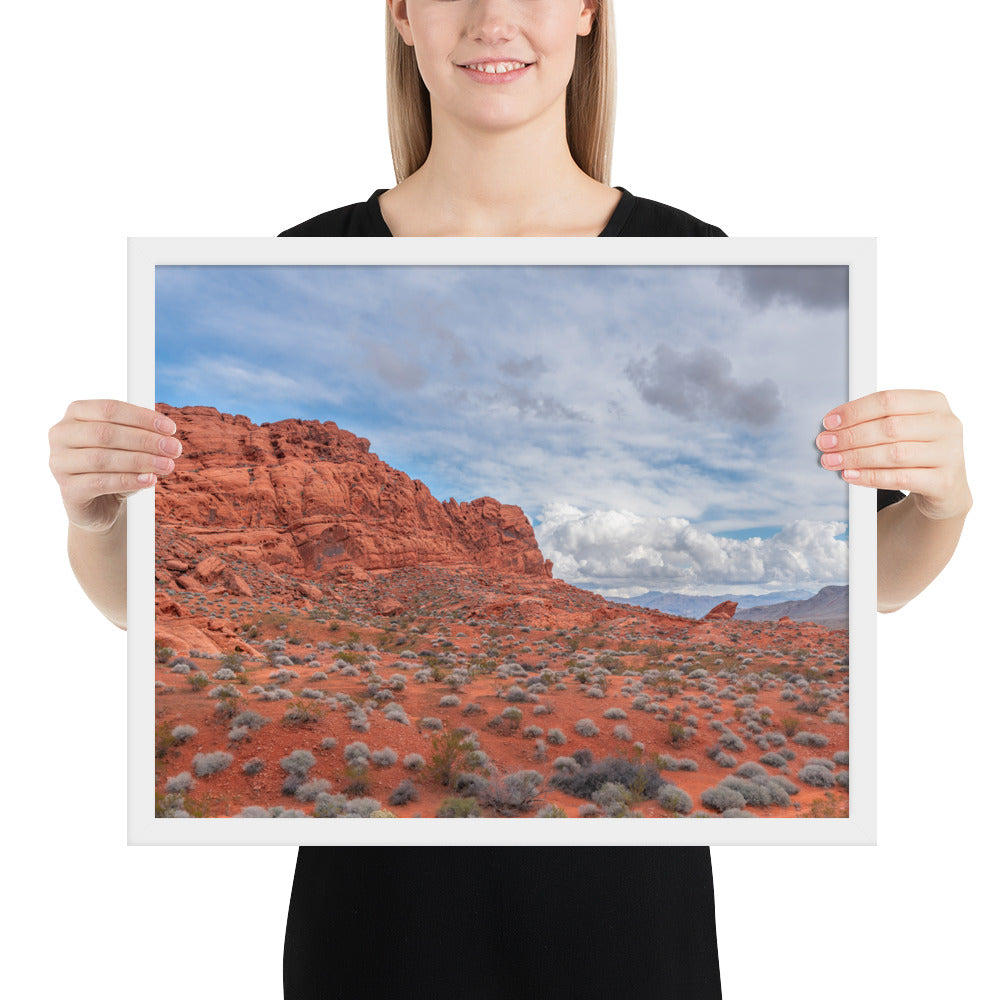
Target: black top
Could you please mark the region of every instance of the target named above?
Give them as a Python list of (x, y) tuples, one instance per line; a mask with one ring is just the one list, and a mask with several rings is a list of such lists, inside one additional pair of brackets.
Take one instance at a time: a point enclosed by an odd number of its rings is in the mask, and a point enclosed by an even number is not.
[[(726, 236), (723, 231), (671, 206), (635, 196), (625, 189), (618, 187), (621, 197), (600, 237), (676, 236), (721, 237)], [(324, 213), (282, 232), (279, 236), (312, 237), (392, 237), (391, 233), (382, 215), (378, 199), (387, 189), (377, 189), (366, 202), (355, 203)]]
[[(676, 996), (691, 1000), (719, 1000), (721, 992), (711, 860), (708, 847), (302, 847), (299, 851), (288, 914), (284, 959), (285, 1000), (326, 1000), (342, 996), (357, 1000), (394, 1000), (429, 990), (448, 1000), (560, 1000), (625, 996), (632, 1000), (650, 1000)], [(623, 193), (600, 237), (665, 236), (723, 237), (723, 231), (679, 210), (617, 188)], [(379, 207), (379, 188), (367, 201), (337, 208), (284, 231), (281, 236), (326, 237), (392, 237)], [(904, 495), (879, 490), (879, 509)]]

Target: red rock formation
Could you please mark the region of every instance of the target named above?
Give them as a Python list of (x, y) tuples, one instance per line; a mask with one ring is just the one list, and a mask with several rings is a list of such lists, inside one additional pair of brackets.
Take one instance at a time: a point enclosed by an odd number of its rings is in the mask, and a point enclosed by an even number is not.
[[(224, 414), (211, 407), (174, 408), (160, 403), (156, 408), (175, 421), (184, 450), (173, 474), (157, 483), (156, 521), (204, 542), (217, 552), (315, 581), (335, 575), (364, 579), (367, 571), (417, 566), (477, 566), (497, 572), (551, 578), (552, 568), (539, 552), (531, 525), (520, 508), (486, 497), (464, 503), (437, 501), (424, 484), (391, 467), (369, 451), (370, 443), (328, 422), (288, 420), (256, 427), (247, 417)], [(246, 593), (251, 588), (219, 558), (211, 556), (192, 566), (190, 554), (170, 550), (159, 568), (174, 571), (179, 588), (197, 590), (220, 586), (231, 593)], [(316, 587), (301, 594), (318, 600)]]
[(738, 606), (737, 602), (729, 601), (725, 601), (712, 608), (708, 613), (703, 616), (702, 621), (721, 620), (725, 620), (732, 619)]

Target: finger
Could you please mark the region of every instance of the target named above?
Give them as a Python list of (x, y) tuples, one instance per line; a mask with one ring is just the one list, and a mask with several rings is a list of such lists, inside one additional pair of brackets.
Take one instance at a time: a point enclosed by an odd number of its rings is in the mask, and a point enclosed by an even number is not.
[(822, 421), (826, 430), (839, 430), (891, 415), (914, 414), (938, 412), (950, 412), (946, 398), (939, 392), (928, 390), (882, 390), (841, 405), (828, 412)]
[(57, 478), (90, 473), (110, 473), (121, 472), (165, 474), (172, 472), (175, 466), (174, 460), (165, 455), (152, 455), (147, 453), (99, 448), (79, 448), (61, 451), (49, 464)]
[(821, 463), (824, 468), (838, 470), (861, 469), (889, 469), (912, 468), (940, 469), (948, 460), (950, 453), (946, 445), (939, 442), (919, 442), (905, 441), (840, 452), (825, 453), (821, 457)]
[(67, 506), (82, 509), (99, 497), (113, 495), (130, 495), (155, 484), (156, 476), (149, 473), (138, 474), (121, 472), (122, 473), (94, 473), (77, 475), (70, 478), (63, 493), (64, 502)]
[(58, 444), (64, 449), (101, 449), (143, 453), (151, 455), (163, 455), (175, 459), (181, 454), (182, 446), (178, 439), (169, 435), (162, 435), (154, 431), (102, 421), (75, 421), (64, 426), (58, 438)]
[(929, 442), (941, 439), (948, 431), (940, 414), (919, 414), (915, 415), (892, 415), (835, 431), (822, 431), (815, 439), (816, 446), (823, 452), (844, 452), (852, 449), (897, 442)]
[(65, 419), (100, 422), (136, 427), (162, 434), (172, 434), (176, 432), (176, 425), (169, 417), (154, 410), (118, 400), (101, 399), (97, 400), (78, 400), (71, 403), (67, 409)]
[(919, 468), (891, 469), (879, 468), (844, 470), (841, 474), (842, 478), (851, 485), (856, 485), (886, 490), (896, 490), (929, 495), (934, 495), (940, 478), (936, 470)]

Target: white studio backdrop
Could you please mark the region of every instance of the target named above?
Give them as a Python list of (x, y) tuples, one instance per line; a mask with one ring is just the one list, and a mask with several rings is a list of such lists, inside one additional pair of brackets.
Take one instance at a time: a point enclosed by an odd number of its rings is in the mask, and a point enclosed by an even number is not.
[[(59, 492), (46, 467), (46, 432), (72, 399), (125, 394), (125, 236), (264, 236), (393, 183), (385, 132), (381, 2), (339, 2), (139, 4), (102, 0), (86, 5), (57, 2), (19, 7), (5, 22), (3, 200), (5, 424), (12, 447), (4, 480), (6, 673), (3, 745), (7, 975), (17, 993), (57, 997), (86, 986), (111, 997), (210, 997), (232, 988), (249, 1000), (281, 996), (281, 946), (295, 854), (292, 848), (125, 848), (125, 638), (86, 604), (68, 568)], [(983, 786), (997, 658), (987, 560), (997, 551), (989, 427), (997, 323), (992, 291), (1000, 210), (994, 181), (992, 44), (997, 15), (967, 0), (949, 7), (850, 0), (830, 8), (791, 2), (667, 4), (618, 0), (620, 112), (612, 183), (682, 208), (739, 236), (875, 236), (879, 238), (879, 384), (943, 390), (963, 421), (975, 506), (958, 553), (933, 587), (900, 613), (879, 618), (879, 846), (875, 848), (713, 848), (723, 982), (727, 1000), (808, 994), (815, 1000), (896, 992), (916, 998), (975, 994), (991, 972), (990, 923), (977, 917), (997, 886)]]

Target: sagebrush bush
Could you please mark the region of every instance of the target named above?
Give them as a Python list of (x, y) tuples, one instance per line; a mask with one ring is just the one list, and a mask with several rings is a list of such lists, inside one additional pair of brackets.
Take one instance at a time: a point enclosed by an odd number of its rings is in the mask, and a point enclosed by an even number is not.
[(413, 782), (408, 779), (404, 779), (390, 794), (388, 803), (392, 806), (399, 806), (404, 805), (419, 798), (419, 794), (417, 789)]
[(574, 724), (574, 731), (578, 734), (585, 737), (592, 737), (600, 734), (600, 730), (594, 722), (588, 718), (582, 718)]
[(829, 769), (821, 765), (815, 764), (811, 764), (805, 766), (798, 771), (798, 778), (805, 783), (812, 786), (824, 788), (832, 787), (835, 783), (835, 778)]
[(554, 763), (554, 772), (550, 778), (550, 783), (553, 787), (579, 798), (591, 798), (594, 792), (605, 783), (617, 783), (623, 785), (637, 798), (653, 798), (664, 781), (655, 766), (650, 763), (637, 764), (618, 756), (604, 758), (597, 762), (577, 763), (577, 770), (561, 767), (559, 762), (573, 759), (560, 757)]
[(760, 762), (769, 766), (783, 768), (786, 763), (785, 759), (781, 754), (772, 751), (765, 754), (760, 758)]
[(477, 796), (486, 804), (502, 815), (511, 815), (529, 811), (535, 807), (539, 793), (544, 783), (544, 777), (536, 770), (521, 770), (488, 782), (482, 791), (477, 792)]
[(425, 760), (423, 756), (418, 753), (408, 753), (403, 760), (403, 766), (408, 769), (416, 771), (422, 769), (425, 764)]
[(197, 777), (204, 777), (227, 768), (233, 761), (233, 755), (222, 751), (217, 751), (208, 754), (200, 753), (195, 755), (192, 762), (192, 766)]
[(331, 784), (328, 780), (321, 778), (315, 778), (301, 783), (294, 789), (294, 795), (298, 800), (306, 802), (314, 802), (320, 793), (325, 793), (330, 792)]
[(459, 797), (445, 798), (435, 815), (439, 818), (470, 818), (482, 816), (482, 811), (475, 798)]
[(258, 774), (264, 769), (265, 763), (263, 759), (259, 757), (254, 757), (244, 763), (242, 767), (243, 772), (248, 775), (251, 776)]
[(693, 802), (689, 794), (675, 785), (665, 783), (659, 789), (656, 796), (656, 800), (665, 811), (685, 815), (689, 814), (693, 807)]
[(793, 737), (793, 742), (804, 746), (815, 747), (821, 747), (825, 746), (829, 743), (829, 739), (823, 735), (802, 730), (796, 733)]
[(704, 790), (700, 797), (702, 804), (721, 813), (729, 809), (742, 809), (746, 804), (745, 800), (741, 794), (733, 788), (722, 786), (715, 786)]
[(614, 726), (613, 733), (614, 738), (624, 741), (628, 741), (632, 740), (632, 733), (628, 726), (620, 723)]
[(547, 803), (540, 808), (536, 813), (536, 817), (541, 818), (567, 818), (566, 812), (558, 805), (554, 803)]
[(280, 761), (280, 765), (285, 771), (291, 775), (304, 777), (315, 764), (316, 760), (312, 753), (307, 750), (298, 749), (294, 751)]
[(386, 747), (376, 751), (371, 754), (371, 761), (378, 766), (383, 767), (388, 767), (394, 765), (398, 759), (397, 753), (391, 747)]
[(845, 750), (836, 751), (832, 756), (834, 763), (841, 766), (848, 766), (849, 762), (849, 752)]
[(605, 817), (624, 818), (635, 815), (630, 808), (630, 799), (629, 790), (622, 784), (615, 782), (604, 782), (591, 796), (592, 801), (599, 807)]
[(438, 703), (439, 707), (453, 707), (460, 704), (461, 700), (458, 695), (451, 694), (442, 696)]
[(198, 731), (196, 727), (189, 725), (180, 725), (171, 730), (172, 737), (179, 743), (186, 741), (196, 735)]
[(565, 745), (567, 739), (563, 731), (557, 728), (548, 729), (546, 736), (547, 741), (551, 744), (557, 746)]
[(186, 793), (193, 787), (194, 781), (190, 772), (184, 771), (172, 777), (168, 778), (165, 784), (165, 791), (168, 793)]
[(623, 708), (613, 706), (605, 710), (602, 714), (604, 718), (615, 720), (627, 719), (627, 714)]
[(371, 759), (371, 752), (367, 744), (361, 741), (356, 741), (347, 745), (344, 749), (343, 753), (344, 757), (347, 762), (352, 762), (356, 760), (362, 760), (367, 761)]

